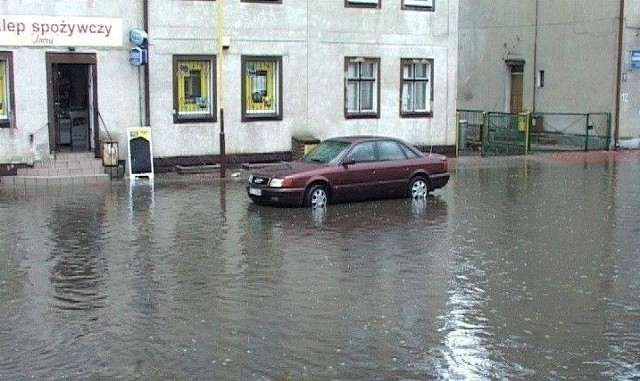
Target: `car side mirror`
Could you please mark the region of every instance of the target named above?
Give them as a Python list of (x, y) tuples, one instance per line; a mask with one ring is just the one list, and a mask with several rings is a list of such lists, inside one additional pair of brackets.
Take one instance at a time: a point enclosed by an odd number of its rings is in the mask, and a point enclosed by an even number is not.
[(355, 164), (356, 162), (357, 161), (352, 158), (346, 158), (342, 163), (343, 166), (346, 166)]

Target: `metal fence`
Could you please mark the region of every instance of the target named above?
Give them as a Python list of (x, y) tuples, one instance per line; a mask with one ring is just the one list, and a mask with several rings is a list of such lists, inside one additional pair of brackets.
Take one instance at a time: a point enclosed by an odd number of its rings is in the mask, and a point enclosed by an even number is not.
[(557, 151), (588, 150), (609, 150), (611, 142), (611, 113), (589, 113), (585, 114), (575, 113), (537, 113), (532, 116), (531, 139), (530, 149), (534, 151), (545, 151), (552, 150)]
[(476, 110), (458, 110), (457, 116), (458, 134), (456, 148), (459, 155), (479, 154), (483, 156), (508, 155), (518, 155), (525, 154), (531, 151), (544, 151), (609, 150), (611, 142), (611, 113), (589, 113), (585, 114), (571, 113), (530, 113), (514, 114), (495, 112), (487, 112)]

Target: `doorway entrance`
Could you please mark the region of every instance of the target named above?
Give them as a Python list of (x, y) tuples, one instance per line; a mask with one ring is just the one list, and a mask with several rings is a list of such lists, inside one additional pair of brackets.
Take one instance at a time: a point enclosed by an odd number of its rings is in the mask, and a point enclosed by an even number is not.
[(95, 88), (96, 78), (96, 59), (95, 54), (59, 53), (47, 53), (47, 59), (49, 132), (50, 152), (80, 152), (93, 151), (98, 155), (97, 143), (98, 135), (96, 111), (97, 93)]
[(523, 110), (523, 83), (524, 65), (524, 61), (513, 61), (507, 63), (509, 69), (510, 77), (510, 91), (509, 108), (509, 112), (513, 114), (520, 114)]

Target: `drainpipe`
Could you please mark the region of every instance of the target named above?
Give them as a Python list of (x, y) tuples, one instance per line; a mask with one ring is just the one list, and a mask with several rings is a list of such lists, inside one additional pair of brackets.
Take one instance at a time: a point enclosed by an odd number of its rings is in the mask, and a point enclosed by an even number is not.
[(219, 121), (220, 131), (219, 135), (220, 153), (219, 157), (220, 165), (220, 178), (226, 178), (226, 144), (224, 126), (224, 107), (223, 84), (223, 0), (217, 0), (217, 52), (216, 63), (217, 85), (217, 102), (219, 109)]
[(538, 74), (537, 59), (538, 30), (539, 22), (539, 0), (536, 0), (535, 7), (535, 19), (534, 40), (533, 63), (534, 70), (533, 75), (533, 97), (532, 101), (533, 103), (532, 110), (532, 114), (535, 115), (536, 111), (536, 103), (537, 81), (536, 79)]
[[(150, 102), (149, 73), (149, 62), (144, 67), (144, 113), (145, 117), (144, 120), (145, 126), (150, 126)], [(149, 36), (149, 31), (148, 29), (149, 25), (148, 21), (149, 17), (149, 7), (148, 0), (143, 0), (143, 29)], [(147, 41), (147, 55), (149, 48), (149, 44)]]
[(620, 107), (622, 66), (622, 49), (624, 26), (624, 8), (625, 4), (624, 0), (620, 0), (618, 35), (617, 67), (616, 75), (615, 110), (614, 133), (614, 147), (616, 150), (619, 146), (618, 138), (619, 140), (620, 116)]

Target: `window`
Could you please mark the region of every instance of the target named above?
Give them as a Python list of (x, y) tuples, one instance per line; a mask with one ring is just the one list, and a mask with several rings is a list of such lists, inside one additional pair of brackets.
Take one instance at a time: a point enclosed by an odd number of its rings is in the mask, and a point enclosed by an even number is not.
[(355, 163), (375, 161), (375, 142), (366, 142), (360, 143), (354, 146), (351, 151), (346, 158), (347, 162), (351, 162)]
[(174, 84), (174, 123), (200, 121), (198, 122), (212, 121), (216, 121), (215, 85), (215, 56), (174, 56), (173, 62)]
[(6, 128), (11, 127), (12, 115), (14, 101), (13, 94), (13, 76), (12, 53), (8, 52), (0, 52), (0, 128)]
[(346, 68), (345, 89), (345, 113), (347, 118), (364, 117), (378, 117), (379, 103), (379, 59), (369, 58), (346, 58), (345, 63)]
[(426, 59), (403, 59), (401, 66), (401, 116), (408, 116), (412, 117), (419, 116), (432, 116), (431, 104), (433, 91), (431, 78), (432, 74), (433, 61)]
[(345, 7), (359, 7), (376, 8), (380, 8), (381, 6), (381, 1), (383, 0), (345, 0)]
[(403, 9), (418, 10), (430, 11), (434, 11), (434, 1), (436, 0), (402, 0), (402, 5)]
[(242, 120), (245, 121), (271, 119), (282, 120), (282, 94), (281, 57), (254, 57), (242, 56)]
[(398, 143), (394, 141), (378, 141), (378, 147), (380, 160), (384, 161), (401, 160), (408, 159), (402, 146)]

